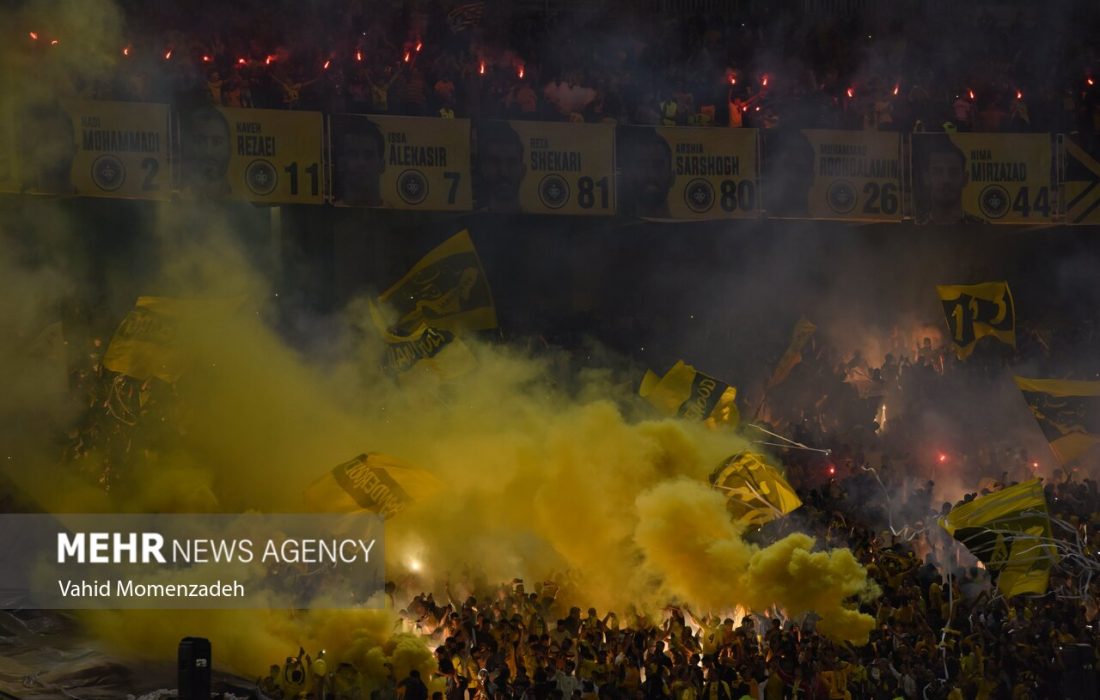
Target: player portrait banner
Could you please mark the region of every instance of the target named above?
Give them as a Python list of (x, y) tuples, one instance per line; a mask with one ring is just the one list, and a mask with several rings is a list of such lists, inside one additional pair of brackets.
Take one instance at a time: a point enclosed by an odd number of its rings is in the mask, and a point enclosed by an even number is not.
[(169, 109), (168, 105), (101, 101), (73, 101), (65, 104), (73, 120), (76, 146), (72, 171), (72, 182), (78, 195), (166, 200), (171, 196), (171, 179), (169, 163)]
[(919, 224), (1002, 223), (1018, 224), (1051, 222), (1054, 213), (1050, 138), (1049, 134), (1016, 134), (938, 133), (934, 134), (913, 134), (912, 139), (913, 196), (915, 221)]
[(759, 216), (757, 134), (753, 129), (720, 129), (660, 127), (624, 127), (616, 130), (616, 156), (618, 168), (619, 214), (657, 219), (700, 219), (745, 218)]
[(470, 170), (470, 121), (462, 119), (446, 120), (410, 117), (381, 117), (357, 115), (334, 115), (330, 119), (331, 162), (333, 166), (333, 203), (341, 205), (376, 207), (396, 209), (444, 211), (471, 211), (473, 203)]
[(182, 199), (203, 200), (229, 199), (274, 204), (319, 204), (323, 202), (324, 190), (322, 163), (323, 141), (323, 118), (320, 112), (225, 108), (202, 106), (179, 113), (180, 169), (179, 191)]
[(902, 218), (901, 201), (901, 139), (898, 133), (870, 131), (805, 130), (804, 134), (811, 144), (814, 152), (812, 185), (809, 191), (807, 209), (810, 217), (816, 219), (898, 221)]
[(986, 336), (991, 336), (1015, 348), (1015, 310), (1012, 295), (1007, 283), (1002, 281), (968, 285), (937, 285), (936, 289), (942, 305), (948, 326), (958, 357), (963, 360), (970, 355), (979, 339)]
[(476, 124), (476, 188), (477, 206), (491, 211), (576, 215), (610, 215), (615, 213), (614, 140), (613, 126), (606, 124), (575, 124), (514, 121), (487, 121)]
[(1100, 222), (1100, 162), (1093, 158), (1078, 145), (1067, 139), (1064, 143), (1065, 153), (1065, 219), (1067, 224), (1075, 224), (1094, 225)]

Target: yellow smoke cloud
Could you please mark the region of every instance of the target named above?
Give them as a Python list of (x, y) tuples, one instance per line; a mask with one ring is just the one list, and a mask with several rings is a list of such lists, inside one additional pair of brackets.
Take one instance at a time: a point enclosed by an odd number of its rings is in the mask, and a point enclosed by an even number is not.
[[(367, 450), (389, 453), (433, 471), (448, 487), (439, 496), (421, 499), (386, 527), (386, 563), (394, 576), (406, 570), (410, 556), (422, 561), (424, 587), (441, 594), (446, 581), (541, 581), (563, 571), (571, 575), (563, 603), (624, 611), (630, 606), (654, 611), (674, 596), (702, 610), (780, 605), (792, 614), (814, 610), (828, 634), (858, 641), (865, 639), (869, 620), (848, 607), (848, 600), (866, 590), (866, 574), (847, 551), (812, 552), (812, 538), (795, 534), (765, 549), (748, 544), (704, 480), (716, 463), (747, 446), (733, 435), (674, 420), (630, 421), (623, 410), (637, 400), (606, 371), (584, 373), (575, 392), (564, 391), (552, 362), (505, 348), (470, 343), (480, 363), (476, 370), (445, 386), (400, 387), (377, 371), (383, 348), (376, 337), (354, 342), (335, 332), (344, 361), (315, 364), (285, 344), (264, 320), (273, 291), (233, 241), (233, 225), (200, 208), (158, 204), (159, 273), (139, 290), (126, 275), (109, 278), (108, 298), (132, 301), (139, 294), (245, 300), (233, 311), (186, 323), (180, 341), (193, 361), (189, 371), (162, 402), (172, 408), (165, 423), (140, 427), (157, 435), (152, 443), (114, 460), (110, 491), (59, 458), (54, 432), (80, 410), (103, 410), (98, 406), (73, 407), (43, 355), (25, 351), (26, 341), (51, 320), (52, 307), (79, 286), (80, 265), (30, 267), (10, 257), (0, 258), (0, 330), (0, 357), (15, 383), (0, 402), (8, 451), (3, 471), (37, 502), (53, 512), (294, 512), (303, 508), (302, 492), (312, 480), (338, 462)], [(141, 658), (171, 659), (181, 636), (209, 636), (219, 665), (255, 677), (302, 646), (312, 653), (326, 648), (330, 659), (353, 661), (375, 680), (389, 661), (400, 678), (412, 668), (431, 671), (432, 657), (421, 639), (394, 634), (393, 611), (103, 611), (82, 613), (88, 635), (122, 653)], [(4, 94), (71, 93), (69, 79), (93, 80), (116, 60), (121, 41), (119, 12), (108, 2), (59, 2), (30, 4), (24, 14), (2, 16), (12, 26), (39, 26), (38, 32), (60, 35), (59, 59), (23, 74)], [(32, 226), (2, 215), (4, 230), (46, 232), (58, 250), (77, 250), (74, 225), (46, 204), (37, 204)], [(3, 65), (23, 67), (36, 58), (8, 53)], [(40, 419), (33, 430), (12, 431), (22, 418)], [(351, 308), (348, 326), (371, 326)], [(90, 464), (109, 458), (93, 451)]]
[[(386, 564), (394, 575), (407, 570), (411, 556), (422, 562), (424, 587), (442, 595), (446, 579), (499, 583), (518, 576), (533, 582), (569, 571), (571, 584), (562, 602), (623, 612), (630, 605), (653, 612), (674, 596), (700, 610), (725, 610), (739, 604), (759, 610), (777, 603), (794, 616), (811, 609), (823, 618), (819, 628), (835, 637), (863, 641), (871, 623), (845, 602), (866, 589), (866, 574), (847, 551), (812, 552), (813, 539), (796, 534), (764, 549), (746, 543), (724, 509), (722, 497), (704, 482), (713, 465), (747, 445), (735, 435), (676, 420), (628, 420), (620, 407), (635, 401), (604, 374), (593, 373), (574, 394), (561, 390), (551, 362), (508, 349), (472, 343), (479, 367), (450, 384), (423, 392), (394, 384), (369, 366), (383, 354), (379, 340), (370, 337), (346, 351), (347, 362), (318, 367), (290, 348), (261, 320), (268, 289), (239, 252), (216, 236), (195, 242), (165, 237), (167, 266), (153, 293), (249, 300), (239, 310), (188, 323), (182, 336), (193, 365), (176, 387), (174, 424), (163, 430), (156, 452), (121, 465), (117, 485), (108, 496), (93, 489), (58, 489), (55, 482), (22, 481), (49, 509), (202, 512), (292, 512), (302, 509), (304, 487), (334, 464), (366, 450), (389, 453), (433, 471), (447, 486), (440, 495), (420, 499), (386, 526)], [(419, 639), (392, 639), (393, 612), (282, 611), (185, 613), (154, 611), (83, 614), (92, 634), (126, 652), (169, 657), (181, 635), (198, 634), (213, 639), (220, 663), (254, 677), (301, 646), (312, 652), (327, 648), (330, 660), (359, 660), (375, 679), (385, 660), (405, 668), (430, 666), (430, 654)]]
[(854, 609), (854, 599), (876, 594), (874, 584), (848, 548), (813, 552), (814, 538), (795, 532), (768, 547), (760, 547), (742, 540), (742, 526), (728, 517), (722, 496), (698, 481), (667, 481), (637, 497), (639, 517), (635, 538), (645, 557), (645, 566), (663, 580), (667, 593), (703, 609), (717, 611), (740, 605), (759, 611), (778, 605), (792, 618), (811, 611), (821, 617), (816, 629), (834, 638), (865, 644), (875, 619)]

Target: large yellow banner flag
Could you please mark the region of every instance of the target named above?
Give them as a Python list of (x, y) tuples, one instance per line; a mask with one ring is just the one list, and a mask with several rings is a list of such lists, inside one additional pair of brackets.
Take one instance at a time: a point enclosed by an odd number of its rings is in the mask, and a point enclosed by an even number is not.
[(104, 356), (103, 365), (109, 370), (143, 380), (153, 377), (172, 383), (179, 379), (191, 361), (186, 346), (188, 337), (203, 325), (208, 324), (232, 312), (239, 306), (240, 300), (220, 299), (186, 299), (163, 297), (144, 296), (137, 299), (134, 309), (127, 314), (116, 331)]
[(958, 357), (963, 360), (970, 355), (978, 339), (990, 335), (1015, 348), (1015, 312), (1013, 299), (1007, 282), (990, 282), (973, 285), (938, 285), (936, 289), (941, 302)]
[(1035, 416), (1053, 451), (1061, 463), (1066, 464), (1076, 459), (1100, 443), (1100, 381), (1048, 379), (1032, 379), (1015, 376), (1014, 380)]
[(408, 464), (395, 457), (377, 453), (365, 453), (338, 465), (307, 487), (304, 495), (306, 503), (317, 512), (346, 512), (365, 510), (390, 518), (404, 510), (414, 500), (426, 498), (442, 488), (442, 483), (428, 471)]
[(400, 314), (395, 327), (400, 334), (409, 334), (423, 323), (433, 328), (450, 331), (491, 329), (497, 327), (496, 309), (486, 277), (468, 231), (463, 230), (432, 250), (423, 258), (400, 280), (381, 295), (378, 301), (389, 304)]
[(723, 462), (709, 477), (710, 484), (727, 496), (727, 507), (737, 519), (749, 525), (758, 526), (787, 514), (801, 506), (802, 502), (777, 467), (768, 464), (764, 456), (755, 452), (747, 451), (732, 456)]
[(1050, 569), (1058, 560), (1056, 549), (1052, 542), (1051, 526), (1041, 481), (1034, 479), (979, 498), (954, 508), (939, 521), (941, 526), (980, 560), (997, 579), (998, 588), (1006, 598), (1025, 593), (1042, 594), (1047, 591)]
[(736, 427), (740, 418), (736, 405), (736, 388), (701, 372), (680, 360), (662, 378), (648, 370), (644, 376), (638, 394), (666, 415), (702, 421), (710, 427), (727, 426)]

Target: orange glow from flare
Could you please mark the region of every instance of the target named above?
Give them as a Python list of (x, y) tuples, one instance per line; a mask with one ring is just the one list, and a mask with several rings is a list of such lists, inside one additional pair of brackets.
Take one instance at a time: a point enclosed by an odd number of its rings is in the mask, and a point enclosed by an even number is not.
[(167, 50), (164, 56), (165, 61), (166, 60), (170, 60), (172, 56), (173, 51), (170, 49), (168, 50)]
[(829, 465), (828, 470), (827, 470), (829, 475), (832, 476), (836, 474), (836, 467), (833, 465)]
[(901, 85), (896, 83), (893, 89), (893, 95), (896, 96), (899, 94), (900, 86)]
[(1023, 97), (1022, 91), (1018, 90), (1016, 92), (1016, 99), (1020, 101)]
[(406, 63), (410, 62), (411, 58), (411, 53), (407, 51), (403, 54), (403, 59)]
[(245, 65), (247, 62), (245, 58), (238, 58), (238, 62), (237, 60), (238, 65)]
[(415, 51), (418, 53), (422, 51), (423, 46), (423, 42), (422, 41), (418, 41), (415, 47)]
[(211, 62), (211, 57), (208, 55), (203, 55), (202, 58), (203, 63), (207, 63)]
[(975, 99), (975, 95), (973, 90), (971, 89), (969, 90), (968, 91), (968, 96), (970, 100), (974, 100)]
[(1039, 463), (1040, 462), (1034, 461), (1031, 463), (1031, 467), (1035, 469), (1039, 468)]
[(484, 61), (481, 61), (479, 65), (479, 72), (480, 76), (485, 74), (486, 66)]
[(1094, 84), (1094, 80), (1091, 76), (1086, 78), (1086, 81), (1089, 86), (1093, 86), (1095, 83)]
[(29, 35), (32, 40), (38, 40), (39, 37), (37, 32), (31, 31), (30, 30)]
[(854, 96), (854, 88), (850, 87), (849, 87), (846, 92), (848, 98), (853, 98)]
[(769, 76), (765, 73), (762, 77), (761, 83), (763, 87), (767, 87), (768, 85), (769, 80)]
[(947, 455), (943, 453), (939, 453), (938, 458), (938, 462), (942, 464), (946, 462), (947, 460)]
[(327, 70), (330, 66), (331, 64), (331, 60), (326, 60), (323, 65), (323, 70)]
[(127, 57), (130, 55), (131, 49), (130, 47), (124, 47), (122, 50), (122, 54)]
[(736, 83), (736, 78), (732, 73), (729, 77), (729, 84), (731, 85), (735, 85)]
[(276, 56), (274, 55), (268, 55), (265, 59), (265, 63), (266, 65), (270, 65), (272, 63), (276, 60)]
[(518, 74), (517, 74), (519, 79), (523, 79), (525, 75), (525, 67), (521, 65), (518, 70)]
[(362, 61), (362, 55), (361, 51), (356, 51), (356, 55), (355, 53), (357, 63)]

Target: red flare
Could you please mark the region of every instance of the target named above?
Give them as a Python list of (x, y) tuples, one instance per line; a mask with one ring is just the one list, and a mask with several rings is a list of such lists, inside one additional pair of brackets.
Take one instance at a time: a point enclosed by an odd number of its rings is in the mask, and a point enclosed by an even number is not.
[(1039, 468), (1039, 462), (1035, 461), (1034, 460), (1031, 464), (1031, 467), (1034, 468)]
[(521, 65), (518, 70), (517, 74), (519, 79), (523, 79), (525, 75), (525, 67)]
[(209, 55), (203, 55), (202, 58), (202, 62), (206, 63), (210, 63), (212, 59)]
[(762, 77), (761, 83), (763, 87), (767, 87), (768, 85), (769, 80), (769, 76), (765, 73)]
[(1022, 92), (1018, 89), (1016, 91), (1016, 99), (1018, 100), (1022, 100), (1023, 96)]
[(167, 50), (164, 56), (165, 61), (166, 60), (170, 60), (172, 56), (173, 51), (170, 49), (168, 50)]
[(893, 95), (896, 96), (899, 94), (900, 86), (901, 85), (896, 83), (893, 89)]
[(731, 85), (735, 85), (736, 83), (736, 78), (732, 73), (729, 77), (729, 84)]
[(418, 41), (415, 47), (415, 51), (418, 53), (422, 51), (423, 46), (423, 42), (422, 41)]
[(238, 65), (243, 65), (247, 64), (247, 60), (242, 57), (237, 59), (239, 60), (237, 61)]
[(409, 63), (411, 60), (411, 52), (406, 51), (403, 56), (403, 58), (404, 62)]
[(854, 88), (850, 87), (849, 87), (846, 92), (848, 98), (853, 98), (854, 96)]
[(131, 49), (131, 48), (127, 46), (122, 49), (122, 53), (123, 55), (128, 57), (130, 55)]
[(938, 456), (938, 462), (942, 464), (946, 462), (947, 460), (947, 455), (943, 453), (939, 453)]
[(974, 100), (975, 98), (975, 94), (973, 90), (969, 88), (968, 92), (968, 96), (970, 100)]
[(323, 65), (323, 70), (327, 70), (330, 66), (331, 64), (331, 60), (326, 60)]
[(274, 55), (268, 55), (265, 59), (265, 65), (272, 65), (270, 64), (276, 61), (276, 56)]
[(29, 35), (32, 40), (38, 40), (39, 36), (37, 32), (31, 31), (30, 30)]
[(362, 60), (362, 52), (360, 51), (356, 51), (355, 57), (357, 62), (361, 62)]
[(1086, 81), (1089, 86), (1093, 86), (1095, 83), (1094, 84), (1094, 80), (1091, 76), (1086, 78)]
[(486, 70), (486, 66), (484, 61), (481, 61), (479, 65), (479, 73), (480, 75), (484, 75)]
[(58, 39), (54, 39), (50, 41), (50, 45), (53, 46), (55, 46), (59, 44), (59, 40)]
[(833, 465), (829, 465), (827, 471), (830, 476), (834, 476), (836, 473), (836, 467)]
[(758, 106), (756, 106), (755, 109), (755, 111), (759, 112), (762, 109)]

